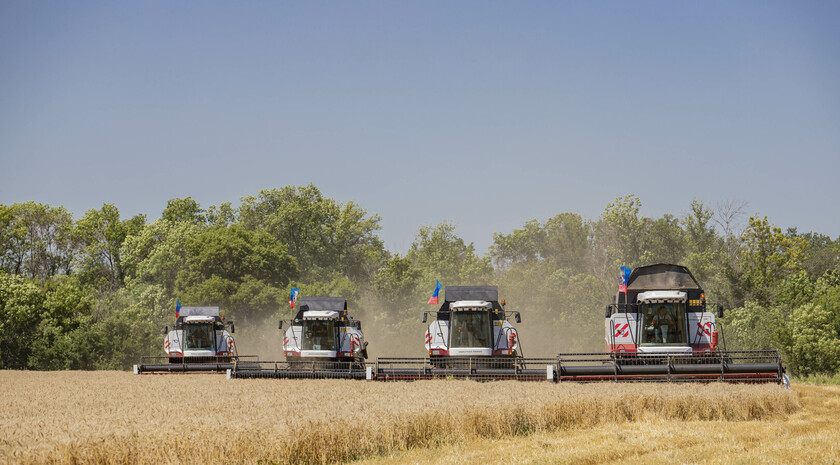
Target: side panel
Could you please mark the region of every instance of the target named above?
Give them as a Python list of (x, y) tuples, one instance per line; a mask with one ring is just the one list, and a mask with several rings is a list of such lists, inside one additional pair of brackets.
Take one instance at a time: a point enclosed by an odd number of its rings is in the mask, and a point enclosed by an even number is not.
[(301, 350), (302, 326), (296, 325), (288, 328), (285, 333), (283, 341), (283, 346), (284, 354), (288, 357), (299, 357)]
[[(493, 323), (493, 355), (513, 355), (513, 353), (519, 346), (519, 340), (517, 332), (510, 322), (503, 320), (495, 320)], [(513, 341), (513, 346), (510, 345), (512, 335)]]
[(428, 343), (426, 343), (427, 350), (431, 351), (438, 351), (432, 355), (448, 355), (448, 347), (447, 343), (449, 335), (449, 322), (444, 320), (435, 320), (430, 325), (427, 331), (427, 337)]
[(698, 351), (711, 350), (712, 334), (716, 329), (716, 322), (714, 314), (709, 312), (688, 312), (688, 335), (690, 344), (694, 351)]
[(364, 342), (362, 332), (353, 327), (348, 326), (339, 328), (339, 342), (340, 346), (338, 352), (338, 357), (355, 357), (360, 356), (362, 351)]
[(171, 330), (164, 340), (164, 350), (167, 355), (175, 355), (179, 356), (183, 355), (183, 348), (181, 343), (183, 339), (183, 330)]
[(365, 342), (363, 333), (359, 330), (353, 327), (348, 327), (348, 340), (350, 352), (354, 357), (361, 357)]
[(609, 319), (605, 319), (605, 344), (608, 352), (637, 352), (637, 315), (634, 313), (614, 313)]
[(230, 355), (235, 353), (235, 344), (233, 339), (230, 333), (225, 330), (220, 331), (216, 331), (216, 355)]

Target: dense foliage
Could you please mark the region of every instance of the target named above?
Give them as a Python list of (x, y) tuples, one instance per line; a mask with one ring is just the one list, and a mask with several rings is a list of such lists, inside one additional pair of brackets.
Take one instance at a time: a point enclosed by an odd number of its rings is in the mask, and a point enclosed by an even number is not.
[(682, 217), (667, 214), (657, 219), (640, 216), (641, 199), (631, 195), (611, 202), (598, 219), (586, 219), (575, 213), (561, 213), (542, 222), (533, 220), (510, 232), (494, 234), (490, 250), (483, 256), (456, 234), (454, 224), (422, 225), (405, 256), (387, 251), (377, 233), (381, 219), (353, 202), (342, 203), (324, 196), (316, 186), (268, 189), (242, 199), (238, 208), (226, 203), (204, 209), (191, 198), (169, 200), (159, 219), (149, 223), (143, 215), (122, 219), (116, 206), (107, 203), (76, 220), (64, 208), (29, 202), (0, 206), (0, 368), (59, 369), (128, 368), (141, 355), (160, 354), (163, 324), (171, 324), (176, 298), (186, 305), (219, 305), (237, 322), (241, 333), (259, 342), (276, 340), (276, 318), (290, 316), (287, 301), (290, 287), (301, 287), (303, 295), (347, 296), (355, 314), (363, 320), (375, 354), (421, 355), (419, 317), (437, 279), (445, 285), (497, 284), (511, 307), (523, 312), (522, 343), (527, 355), (549, 356), (561, 350), (602, 351), (603, 306), (617, 290), (618, 267), (665, 262), (687, 265), (707, 291), (708, 301), (725, 305), (724, 332), (729, 349), (779, 348), (793, 371), (799, 374), (836, 373), (840, 368), (840, 240), (816, 233), (783, 232), (762, 216), (744, 217), (742, 204), (732, 202), (718, 206), (717, 212), (696, 200)]

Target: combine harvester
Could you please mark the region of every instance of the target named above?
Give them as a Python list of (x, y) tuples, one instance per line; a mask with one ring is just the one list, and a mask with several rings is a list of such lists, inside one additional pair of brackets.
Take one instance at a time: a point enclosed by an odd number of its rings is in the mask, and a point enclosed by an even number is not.
[[(558, 354), (555, 375), (558, 381), (637, 381), (702, 382), (719, 381), (748, 383), (787, 382), (780, 354), (777, 350), (753, 351), (727, 351), (721, 343), (723, 330), (714, 313), (707, 311), (705, 293), (688, 269), (680, 265), (659, 264), (630, 269), (623, 268), (619, 293), (613, 304), (606, 307), (605, 318), (605, 342), (607, 353), (588, 353)], [(723, 307), (717, 305), (717, 317), (723, 317)]]
[[(435, 313), (436, 318), (429, 326), (425, 334), (425, 346), (429, 358), (379, 358), (371, 369), (368, 378), (380, 380), (405, 380), (447, 378), (467, 378), (479, 380), (540, 380), (553, 379), (554, 359), (526, 359), (522, 357), (521, 341), (517, 330), (508, 320), (512, 316), (517, 324), (521, 322), (520, 313), (505, 311), (505, 300), (498, 300), (498, 289), (494, 286), (474, 286), (470, 287), (447, 287), (444, 292), (444, 302), (436, 312), (424, 312), (422, 321), (426, 324), (429, 313)], [(439, 286), (429, 303), (436, 305)]]
[[(305, 297), (300, 299), (299, 309), (295, 317), (289, 321), (289, 326), (283, 339), (283, 346), (285, 361), (270, 361), (237, 363), (227, 372), (229, 378), (273, 378), (318, 379), (332, 378), (341, 379), (366, 379), (367, 343), (361, 330), (361, 322), (352, 318), (348, 312), (346, 299), (327, 297)], [(280, 320), (279, 329), (283, 329), (284, 321)]]
[[(176, 323), (171, 332), (167, 326), (164, 330), (164, 346), (165, 356), (151, 356), (141, 357), (140, 365), (134, 365), (134, 374), (159, 373), (223, 373), (234, 366), (237, 361), (256, 359), (256, 356), (242, 356), (238, 355), (232, 334), (235, 330), (234, 322), (225, 322), (217, 307), (181, 307), (179, 302), (176, 308)], [(230, 333), (225, 329), (230, 327)]]

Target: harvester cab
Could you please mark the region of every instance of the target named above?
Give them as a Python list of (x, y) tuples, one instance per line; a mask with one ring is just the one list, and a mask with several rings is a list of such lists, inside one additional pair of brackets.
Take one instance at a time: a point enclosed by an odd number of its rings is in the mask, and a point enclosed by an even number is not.
[(659, 264), (637, 268), (631, 272), (625, 293), (619, 293), (617, 301), (607, 309), (605, 343), (608, 352), (644, 355), (689, 355), (696, 352), (712, 352), (717, 350), (718, 331), (714, 313), (706, 311), (705, 293), (688, 269), (679, 265)]
[[(518, 332), (508, 320), (509, 316), (514, 316), (517, 323), (521, 320), (518, 312), (507, 312), (504, 307), (506, 302), (498, 300), (498, 289), (494, 286), (471, 287), (447, 287), (444, 292), (444, 301), (440, 308), (435, 312), (436, 318), (428, 327), (425, 337), (426, 349), (433, 362), (455, 357), (484, 358), (514, 358), (521, 352)], [(427, 318), (428, 311), (424, 316), (424, 323)]]
[[(299, 303), (299, 309), (295, 317), (291, 320), (283, 340), (283, 349), (286, 360), (352, 362), (360, 362), (367, 358), (367, 343), (364, 338), (360, 322), (348, 314), (346, 299), (327, 297), (303, 297)], [(282, 331), (283, 320), (279, 326)]]

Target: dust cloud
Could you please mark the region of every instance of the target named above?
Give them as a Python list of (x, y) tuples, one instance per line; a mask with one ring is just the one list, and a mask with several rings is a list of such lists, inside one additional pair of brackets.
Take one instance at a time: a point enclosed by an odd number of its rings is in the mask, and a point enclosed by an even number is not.
[[(501, 284), (499, 297), (506, 300), (505, 311), (509, 312), (520, 311), (522, 323), (515, 323), (511, 313), (509, 320), (518, 331), (520, 343), (520, 355), (529, 358), (554, 358), (559, 353), (604, 352), (604, 324), (603, 309), (611, 297), (607, 291), (596, 284), (595, 289), (586, 288), (582, 284), (573, 289), (537, 291)], [(435, 306), (415, 306), (409, 309), (387, 308), (381, 303), (362, 298), (358, 304), (352, 306), (349, 313), (361, 322), (365, 340), (368, 344), (369, 362), (379, 357), (426, 357), (424, 338), (427, 328), (434, 319), (434, 313), (430, 314), (426, 323), (422, 323), (422, 311), (437, 311)], [(282, 342), (288, 323), (284, 325), (283, 332), (277, 329), (278, 317), (270, 317), (258, 323), (237, 325), (237, 332), (234, 336), (240, 355), (258, 355), (261, 360), (284, 360)]]

